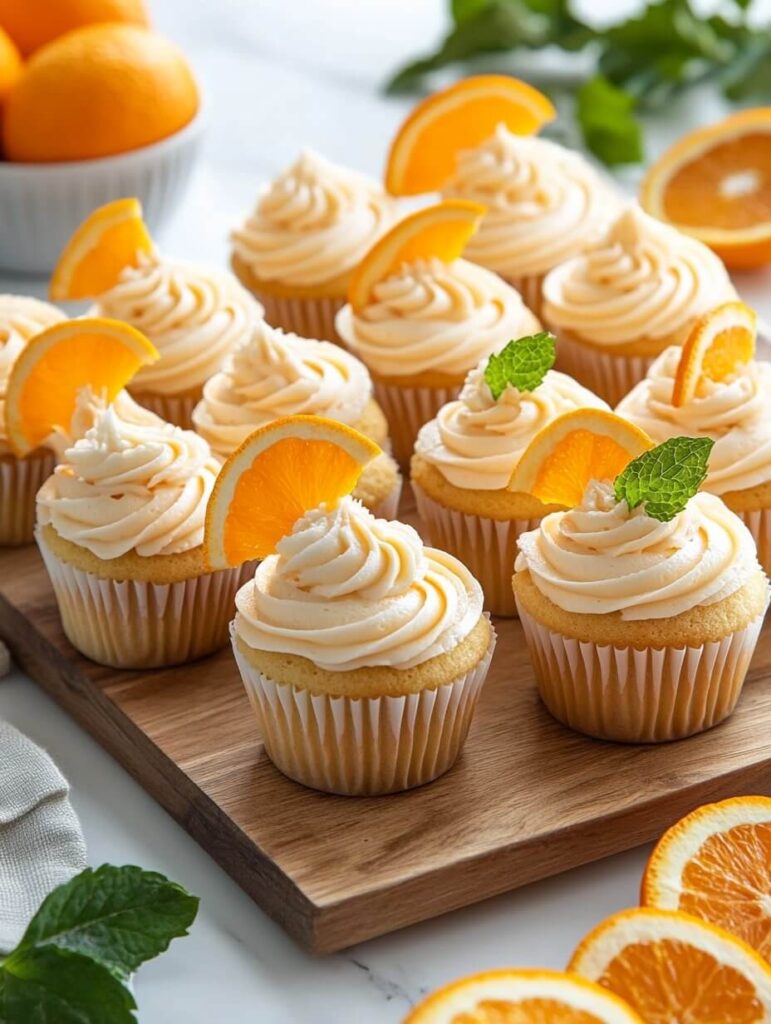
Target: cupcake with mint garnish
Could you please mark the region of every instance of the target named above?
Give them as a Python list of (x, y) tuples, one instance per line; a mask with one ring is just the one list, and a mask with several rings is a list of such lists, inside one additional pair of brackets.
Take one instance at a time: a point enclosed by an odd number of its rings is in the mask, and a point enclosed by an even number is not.
[(554, 370), (555, 337), (544, 332), (512, 341), (499, 353), (483, 359), (469, 374), (458, 399), (447, 403), (419, 432), (411, 465), (412, 483), (418, 509), (432, 543), (454, 554), (469, 567), (484, 588), (486, 608), (494, 614), (509, 616), (516, 615), (511, 579), (518, 534), (533, 529), (544, 515), (558, 508), (527, 493), (510, 490), (510, 478), (529, 442), (546, 425), (565, 412), (586, 407), (607, 409), (606, 403), (567, 376)]

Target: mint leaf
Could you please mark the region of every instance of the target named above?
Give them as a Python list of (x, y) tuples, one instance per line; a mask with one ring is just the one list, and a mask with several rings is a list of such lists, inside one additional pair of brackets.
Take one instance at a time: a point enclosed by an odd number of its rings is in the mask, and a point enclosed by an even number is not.
[(577, 93), (576, 115), (587, 147), (606, 164), (610, 166), (640, 162), (643, 157), (642, 130), (635, 116), (635, 101), (631, 96), (599, 74), (583, 84)]
[(553, 334), (545, 331), (537, 334), (510, 341), (498, 354), (493, 354), (488, 361), (484, 373), (485, 380), (495, 401), (503, 394), (508, 386), (512, 386), (521, 391), (533, 391), (542, 383), (546, 373), (554, 365), (556, 354), (556, 340)]
[(67, 950), (82, 954), (101, 964), (120, 978), (125, 978), (144, 962), (163, 952), (174, 937), (185, 936), (196, 915), (199, 901), (182, 888), (159, 874), (131, 866), (119, 867), (105, 865), (95, 870), (87, 869), (48, 895), (33, 918), (13, 956), (38, 948)]
[(631, 509), (644, 503), (646, 516), (667, 522), (684, 509), (687, 503), (696, 493), (706, 477), (709, 457), (714, 441), (708, 438), (675, 437), (633, 459), (615, 481), (615, 496), (618, 501), (625, 500)]

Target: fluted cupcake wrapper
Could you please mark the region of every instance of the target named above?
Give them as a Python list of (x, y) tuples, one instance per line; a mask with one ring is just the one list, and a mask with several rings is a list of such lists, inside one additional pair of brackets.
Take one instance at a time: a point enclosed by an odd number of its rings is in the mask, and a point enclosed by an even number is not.
[(165, 395), (160, 393), (131, 390), (131, 396), (140, 405), (168, 422), (187, 430), (194, 430), (192, 414), (195, 407), (202, 398), (203, 388), (195, 392), (179, 395)]
[(36, 494), (55, 469), (55, 456), (51, 450), (40, 448), (21, 460), (12, 456), (0, 457), (0, 546), (19, 546), (33, 543), (36, 518)]
[(771, 509), (757, 509), (755, 510), (744, 510), (736, 512), (751, 532), (756, 542), (759, 563), (767, 575), (771, 576)]
[(611, 407), (615, 407), (634, 386), (645, 377), (656, 356), (641, 356), (619, 355), (601, 351), (596, 347), (582, 344), (555, 332), (558, 338), (556, 368), (572, 377), (606, 401)]
[(578, 641), (552, 631), (528, 614), (519, 604), (519, 611), (541, 698), (554, 717), (572, 729), (600, 739), (632, 743), (656, 743), (685, 738), (713, 727), (731, 715), (738, 701), (764, 616), (717, 642), (709, 642), (697, 647), (636, 649)]
[(311, 788), (343, 795), (378, 795), (406, 790), (434, 780), (452, 767), (462, 750), (495, 647), (494, 633), (486, 654), (472, 670), (457, 679), (435, 689), (400, 697), (354, 698), (312, 694), (294, 685), (278, 683), (262, 674), (241, 654), (231, 625), (235, 657), (251, 703), (257, 717), (267, 753), (274, 765), (286, 776)]
[(388, 422), (393, 455), (402, 470), (407, 472), (418, 432), (423, 425), (435, 417), (442, 406), (456, 398), (462, 385), (451, 387), (405, 387), (373, 379), (375, 397), (382, 409)]
[(395, 519), (397, 516), (403, 485), (403, 477), (399, 474), (396, 482), (387, 495), (375, 506), (369, 509), (376, 517), (388, 520)]
[(500, 275), (504, 280), (518, 291), (527, 307), (540, 319), (543, 303), (542, 288), (545, 274), (533, 274), (516, 276)]
[(413, 481), (413, 490), (419, 515), (432, 544), (449, 552), (462, 561), (484, 588), (485, 608), (493, 614), (506, 617), (515, 617), (517, 613), (511, 582), (517, 549), (517, 538), (523, 533), (535, 528), (541, 519), (499, 521), (446, 508), (431, 498)]
[(306, 338), (329, 341), (342, 346), (343, 343), (335, 327), (335, 317), (346, 301), (344, 297), (326, 297), (308, 298), (277, 296), (263, 291), (252, 289), (253, 293), (263, 306), (265, 319), (271, 326), (278, 327)]

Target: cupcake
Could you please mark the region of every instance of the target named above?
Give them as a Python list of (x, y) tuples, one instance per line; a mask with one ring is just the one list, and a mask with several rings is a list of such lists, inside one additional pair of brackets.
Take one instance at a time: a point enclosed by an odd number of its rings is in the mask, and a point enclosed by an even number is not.
[[(372, 384), (367, 370), (361, 362), (340, 347), (327, 342), (306, 339), (270, 326), (264, 320), (254, 328), (251, 338), (230, 356), (223, 370), (206, 382), (203, 399), (193, 412), (193, 423), (198, 433), (206, 439), (215, 455), (225, 459), (254, 431), (280, 417), (297, 414), (324, 416), (352, 426), (375, 441), (380, 447), (389, 448), (388, 427), (383, 413), (372, 395)], [(402, 481), (397, 466), (389, 455), (383, 453), (364, 469), (354, 494), (378, 516), (396, 516)]]
[(12, 366), (30, 338), (49, 326), (65, 319), (64, 315), (54, 306), (33, 298), (11, 295), (0, 295), (0, 546), (15, 546), (32, 543), (34, 538), (35, 512), (35, 494), (54, 468), (54, 454), (48, 447), (40, 446), (20, 459), (9, 443), (5, 427), (4, 405), (7, 383)]
[(759, 564), (753, 537), (742, 521), (715, 495), (696, 491), (705, 475), (711, 440), (676, 437), (634, 459), (615, 479), (590, 479), (577, 506), (547, 515), (536, 529), (520, 536), (513, 586), (541, 697), (552, 714), (569, 727), (597, 738), (626, 742), (658, 742), (679, 739), (713, 727), (731, 714), (737, 702), (768, 604), (768, 581)]
[(726, 270), (719, 258), (700, 242), (646, 215), (634, 204), (622, 212), (599, 242), (550, 271), (544, 279), (542, 316), (545, 324), (558, 336), (558, 366), (614, 405), (644, 376), (655, 358), (671, 345), (682, 345), (698, 317), (716, 304), (737, 297)]
[(544, 333), (510, 342), (501, 353), (484, 359), (469, 373), (459, 398), (442, 407), (436, 417), (420, 428), (411, 465), (411, 477), (418, 510), (431, 542), (453, 554), (466, 564), (485, 589), (485, 607), (494, 614), (508, 616), (517, 614), (510, 581), (519, 534), (534, 528), (543, 516), (560, 506), (546, 505), (530, 494), (509, 490), (509, 481), (522, 454), (538, 431), (563, 413), (579, 408), (608, 408), (602, 400), (564, 374), (554, 371), (554, 337)]
[(334, 164), (307, 150), (263, 191), (252, 214), (232, 233), (232, 267), (242, 282), (263, 303), (269, 323), (305, 337), (338, 342), (334, 316), (344, 303), (351, 272), (372, 245), (396, 220), (396, 205), (377, 182)]

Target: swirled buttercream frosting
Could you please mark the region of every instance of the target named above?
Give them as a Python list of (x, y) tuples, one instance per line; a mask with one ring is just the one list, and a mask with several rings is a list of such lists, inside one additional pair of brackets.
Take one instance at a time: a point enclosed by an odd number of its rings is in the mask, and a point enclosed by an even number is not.
[(598, 235), (620, 205), (619, 197), (582, 156), (559, 145), (539, 137), (513, 135), (502, 123), (493, 136), (480, 146), (459, 154), (456, 173), (443, 190), (444, 198), (461, 198), (482, 203), (488, 209), (478, 230), (465, 249), (464, 257), (509, 277), (542, 274), (579, 252)]
[(483, 357), (495, 352), (511, 340), (531, 333), (539, 328), (538, 321), (524, 304), (518, 292), (491, 271), (462, 259), (447, 264), (437, 258), (403, 265), (400, 270), (375, 286), (369, 304), (354, 312), (349, 304), (338, 313), (336, 326), (345, 343), (376, 373), (385, 377), (408, 376), (434, 370), (462, 377)]
[(259, 198), (255, 210), (232, 235), (235, 254), (261, 279), (297, 286), (317, 286), (336, 279), (352, 270), (361, 260), (372, 245), (396, 220), (395, 204), (378, 182), (332, 163), (307, 150), (268, 186)]
[(328, 342), (305, 339), (269, 326), (263, 321), (254, 328), (251, 338), (228, 359), (223, 370), (205, 384), (203, 398), (194, 411), (193, 419), (196, 430), (206, 439), (217, 454), (228, 455), (254, 430), (282, 416), (301, 414), (320, 415), (354, 425), (358, 422), (371, 397), (372, 387), (368, 372), (360, 361), (339, 347)]
[(690, 499), (685, 509), (667, 523), (646, 516), (643, 505), (633, 509), (616, 500), (611, 482), (590, 483), (580, 506), (569, 511), (548, 514), (536, 529), (520, 536), (515, 571), (529, 571), (536, 588), (563, 611), (593, 614), (619, 613), (626, 621), (669, 618), (697, 607), (712, 605), (734, 594), (759, 571), (754, 540), (744, 523), (716, 496), (702, 491)]
[(548, 273), (543, 286), (545, 320), (552, 326), (563, 329), (599, 345), (613, 346), (648, 338), (664, 338), (685, 330), (694, 319), (719, 303), (735, 298), (735, 292), (723, 262), (702, 243), (647, 215), (636, 204), (625, 209), (609, 228), (603, 239), (581, 254), (568, 260)]
[(253, 578), (237, 593), (235, 630), (240, 638), (253, 649), (303, 656), (324, 670), (349, 670), (381, 665), (407, 669), (453, 649), (474, 629), (482, 612), (482, 590), (463, 564), (444, 552), (424, 547), (416, 531), (405, 524), (377, 519), (353, 498), (343, 498), (333, 510), (322, 507), (306, 514), (277, 546), (277, 553), (260, 563)]
[(619, 404), (617, 412), (643, 428), (658, 444), (673, 436), (702, 436), (711, 438), (716, 442), (710, 454), (708, 475), (703, 486), (714, 493), (720, 494), (754, 487), (771, 481), (771, 418), (768, 413), (771, 400), (771, 363), (753, 361), (739, 367), (736, 372), (723, 381), (700, 380), (695, 398), (678, 408), (672, 404), (675, 377), (682, 350), (674, 346), (669, 348), (655, 361), (646, 377)]
[(417, 438), (416, 452), (439, 470), (449, 483), (462, 489), (495, 490), (507, 487), (513, 470), (535, 434), (558, 416), (572, 410), (589, 407), (607, 409), (606, 403), (565, 374), (550, 369), (539, 387), (533, 391), (520, 391), (511, 385), (495, 400), (485, 379), (486, 358), (468, 376), (458, 399), (442, 407), (436, 418), (423, 426)]

